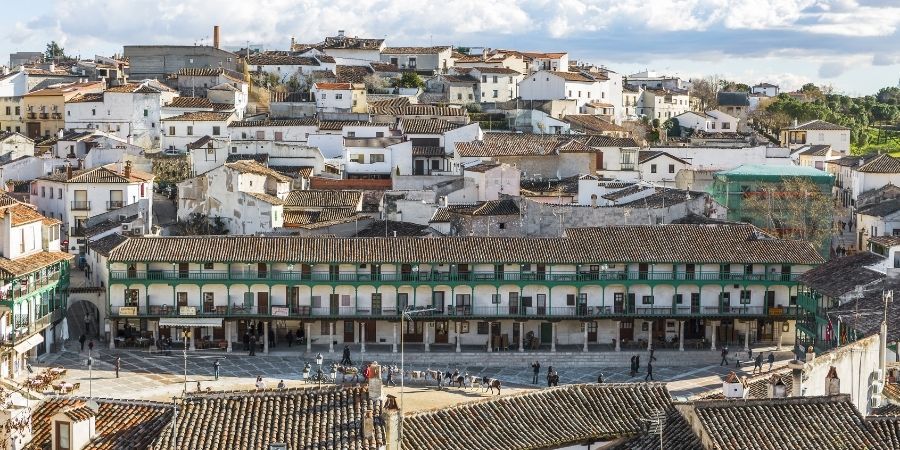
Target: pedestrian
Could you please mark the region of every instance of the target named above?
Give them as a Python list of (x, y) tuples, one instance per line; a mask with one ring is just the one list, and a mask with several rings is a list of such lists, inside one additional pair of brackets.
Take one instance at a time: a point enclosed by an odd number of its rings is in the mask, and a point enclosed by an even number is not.
[(86, 336), (83, 334), (80, 335), (79, 341), (81, 350), (79, 351), (83, 352), (86, 340)]
[(198, 380), (196, 385), (197, 389), (197, 392), (202, 392), (201, 382), (199, 381)]
[(342, 358), (340, 364), (345, 365), (352, 365), (351, 359), (350, 356), (350, 349), (349, 345), (345, 345), (343, 352)]
[(250, 338), (250, 345), (249, 356), (255, 356), (256, 352), (255, 354), (257, 343), (257, 337), (253, 334)]
[(275, 334), (274, 329), (272, 332), (268, 333), (268, 339), (270, 348), (271, 347), (275, 347), (276, 345), (275, 338)]
[(214, 362), (214, 376), (215, 380), (219, 380), (220, 368), (220, 362), (217, 358)]
[(633, 354), (630, 359), (630, 376), (633, 378), (636, 372), (635, 363), (635, 357)]
[(294, 339), (294, 335), (292, 330), (288, 330), (286, 337), (286, 339), (288, 343), (289, 348), (293, 346), (292, 345)]
[(648, 377), (650, 381), (653, 381), (653, 377), (652, 372), (653, 368), (652, 365), (652, 361), (648, 361), (647, 368), (647, 373), (645, 376), (645, 381), (649, 380), (648, 379)]
[(121, 358), (120, 356), (116, 356), (115, 363), (115, 372), (116, 378), (120, 377), (121, 362)]
[(94, 346), (94, 344), (93, 340), (90, 340), (88, 345), (89, 351), (89, 352), (93, 350)]
[(729, 365), (728, 361), (727, 360), (728, 351), (727, 347), (723, 347), (721, 351), (721, 358), (720, 366), (725, 365)]
[(635, 372), (638, 373), (639, 373), (641, 365), (640, 360), (640, 355), (635, 355)]
[(243, 338), (243, 343), (244, 347), (243, 350), (245, 351), (249, 351), (250, 337), (249, 333), (245, 331)]
[(283, 380), (280, 380), (280, 381), (277, 386), (279, 390), (283, 390), (287, 387), (286, 386)]
[(763, 358), (762, 353), (758, 353), (756, 357), (754, 362), (754, 366), (752, 374), (756, 374), (757, 368), (761, 374), (762, 372)]
[(770, 372), (772, 369), (773, 365), (775, 361), (775, 357), (773, 353), (771, 351), (768, 356), (769, 370)]
[(752, 347), (749, 347), (749, 345), (747, 350), (748, 360), (753, 360), (753, 352)]
[(538, 377), (541, 365), (540, 364), (536, 359), (532, 364), (531, 366), (533, 370), (533, 384), (537, 384), (538, 382)]
[(655, 348), (652, 348), (651, 346), (650, 353), (650, 361), (656, 361), (656, 357), (654, 356)]
[(553, 377), (554, 371), (553, 366), (549, 366), (548, 368), (547, 377), (547, 383), (548, 387), (552, 386), (553, 381)]
[(598, 384), (602, 384), (603, 382), (603, 375), (601, 372), (598, 376), (597, 381)]
[(262, 390), (266, 389), (266, 386), (261, 376), (258, 376), (255, 383), (257, 390)]

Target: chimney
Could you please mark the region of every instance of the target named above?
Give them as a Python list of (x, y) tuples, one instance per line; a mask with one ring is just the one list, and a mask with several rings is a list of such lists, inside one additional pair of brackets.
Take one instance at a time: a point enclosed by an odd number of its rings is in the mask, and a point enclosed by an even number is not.
[(291, 36), (291, 41), (290, 46), (289, 48), (292, 52), (295, 47), (296, 42), (295, 37)]
[(400, 432), (402, 417), (401, 412), (396, 401), (396, 397), (389, 394), (382, 408), (382, 417), (385, 428), (385, 450), (400, 450)]
[(792, 371), (792, 397), (799, 397), (803, 396), (802, 380), (803, 376), (803, 371), (805, 364), (804, 362), (795, 359), (788, 362), (788, 366)]
[(79, 158), (78, 160), (77, 158), (77, 170), (81, 170), (84, 169), (84, 160), (83, 158)]
[(66, 179), (68, 180), (72, 179), (73, 173), (71, 163), (67, 162), (66, 165)]
[(738, 377), (732, 370), (723, 382), (723, 394), (725, 398), (744, 398), (744, 384)]
[(780, 375), (774, 373), (769, 380), (767, 384), (767, 397), (771, 399), (778, 398), (786, 398), (786, 386), (782, 379)]
[(64, 134), (64, 129), (60, 128), (57, 133), (57, 137), (58, 139), (62, 139), (63, 138), (65, 133)]
[(216, 49), (220, 48), (220, 27), (216, 24), (213, 29), (213, 45)]
[(374, 439), (375, 430), (374, 429), (374, 422), (373, 415), (371, 410), (367, 410), (364, 417), (362, 427), (362, 432), (363, 436), (366, 441), (370, 441)]
[(833, 366), (831, 366), (827, 375), (826, 374), (825, 389), (825, 395), (840, 395), (840, 380), (836, 372), (836, 368)]
[(127, 178), (131, 178), (131, 173), (132, 163), (129, 159), (129, 161), (126, 161), (124, 169), (124, 177)]

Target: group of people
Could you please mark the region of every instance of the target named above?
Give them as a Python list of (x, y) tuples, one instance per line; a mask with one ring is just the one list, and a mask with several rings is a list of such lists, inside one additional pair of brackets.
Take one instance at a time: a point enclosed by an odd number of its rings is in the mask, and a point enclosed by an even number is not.
[[(560, 378), (558, 373), (552, 366), (548, 366), (546, 378), (548, 388), (549, 387), (558, 386), (559, 380)], [(534, 361), (531, 366), (533, 370), (533, 384), (537, 384), (541, 365), (538, 361)]]
[[(748, 360), (753, 361), (754, 365), (752, 374), (761, 373), (763, 373), (764, 358), (762, 353), (758, 353), (754, 359), (753, 354), (753, 348), (748, 348), (747, 354)], [(721, 358), (720, 366), (729, 365), (727, 358), (729, 351), (727, 347), (723, 347), (721, 351)], [(771, 371), (775, 361), (775, 357), (773, 352), (769, 352), (768, 356), (765, 359), (769, 365), (768, 370)], [(735, 363), (738, 368), (740, 365), (740, 360), (736, 358)]]
[[(640, 355), (634, 355), (631, 357), (630, 370), (630, 376), (633, 377), (640, 372)], [(656, 359), (654, 355), (654, 350), (651, 350), (649, 359), (646, 366), (647, 370), (645, 377), (645, 381), (653, 381), (653, 369), (652, 362)]]

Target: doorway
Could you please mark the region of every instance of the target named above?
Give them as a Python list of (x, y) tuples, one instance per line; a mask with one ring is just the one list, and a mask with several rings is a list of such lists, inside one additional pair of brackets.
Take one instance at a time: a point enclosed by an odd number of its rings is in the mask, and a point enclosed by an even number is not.
[(377, 328), (376, 321), (372, 320), (367, 320), (362, 322), (365, 329), (365, 342), (370, 343), (377, 342)]
[(268, 292), (257, 292), (257, 314), (269, 314), (269, 297)]
[(589, 342), (596, 342), (598, 333), (597, 334), (598, 328), (598, 324), (594, 320), (590, 322), (586, 322), (588, 339)]
[(435, 335), (434, 343), (439, 344), (444, 344), (448, 343), (449, 326), (447, 321), (437, 321), (434, 323)]
[(627, 320), (623, 320), (619, 322), (620, 332), (620, 338), (622, 342), (628, 342), (634, 340), (634, 323), (632, 318)]
[(542, 344), (550, 344), (552, 341), (552, 323), (547, 322), (543, 322), (540, 326), (540, 339)]
[(355, 332), (355, 321), (343, 321), (343, 342), (350, 343), (354, 342)]

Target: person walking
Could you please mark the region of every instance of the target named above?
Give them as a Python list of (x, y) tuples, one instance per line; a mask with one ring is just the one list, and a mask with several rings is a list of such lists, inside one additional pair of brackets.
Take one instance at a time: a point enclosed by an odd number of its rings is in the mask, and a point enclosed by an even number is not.
[(93, 340), (90, 340), (88, 345), (89, 351), (89, 352), (93, 350), (94, 346), (94, 344)]
[(639, 373), (641, 364), (640, 361), (640, 355), (635, 355), (635, 373)]
[(651, 381), (655, 380), (653, 378), (652, 372), (653, 368), (652, 365), (652, 361), (648, 361), (647, 368), (647, 372), (645, 376), (645, 381), (649, 380)]
[(257, 339), (255, 335), (250, 336), (249, 356), (255, 356), (256, 352), (255, 354), (257, 343)]
[(650, 361), (655, 361), (657, 360), (655, 356), (654, 357), (655, 348), (653, 348), (651, 347), (649, 355), (650, 355)]
[(768, 356), (769, 371), (771, 371), (773, 367), (773, 365), (775, 361), (775, 357), (773, 353), (771, 351)]
[(83, 334), (82, 333), (79, 339), (81, 353), (82, 351), (83, 353), (86, 340), (86, 336)]
[(540, 364), (536, 359), (532, 364), (531, 366), (533, 370), (533, 384), (537, 384), (538, 382), (538, 378), (541, 365)]
[(725, 365), (729, 365), (728, 361), (727, 360), (728, 351), (727, 347), (723, 347), (721, 351), (721, 358), (720, 366)]
[(220, 362), (217, 358), (214, 362), (213, 366), (214, 370), (214, 378), (215, 380), (219, 380), (220, 368)]
[(288, 330), (286, 337), (286, 338), (289, 348), (292, 347), (292, 344), (294, 340), (294, 335), (292, 330)]
[(121, 358), (120, 356), (116, 356), (115, 363), (115, 372), (116, 378), (120, 377), (121, 362)]
[(748, 346), (747, 354), (748, 356), (748, 360), (753, 360), (753, 348)]
[(554, 373), (553, 366), (549, 366), (548, 368), (547, 377), (547, 386), (551, 388), (553, 381), (553, 375)]
[(349, 345), (345, 345), (343, 352), (342, 358), (340, 362), (341, 365), (348, 365), (346, 366), (352, 365), (352, 362), (350, 356), (350, 349)]
[[(393, 367), (387, 366), (389, 367), (386, 367), (387, 371), (386, 378), (386, 384), (391, 384), (389, 385), (394, 386), (396, 385), (393, 379)], [(438, 383), (439, 385), (440, 387), (440, 383)]]
[(603, 378), (603, 374), (601, 372), (598, 376), (597, 381), (598, 384), (602, 384), (604, 380)]
[(754, 366), (752, 374), (755, 374), (758, 368), (760, 374), (763, 370), (762, 366), (763, 364), (763, 357), (762, 353), (758, 353), (754, 361)]
[(249, 351), (249, 347), (251, 339), (249, 332), (245, 332), (243, 337), (244, 351)]
[(630, 376), (633, 377), (634, 377), (636, 372), (635, 361), (635, 357), (633, 354), (632, 357), (630, 359)]

